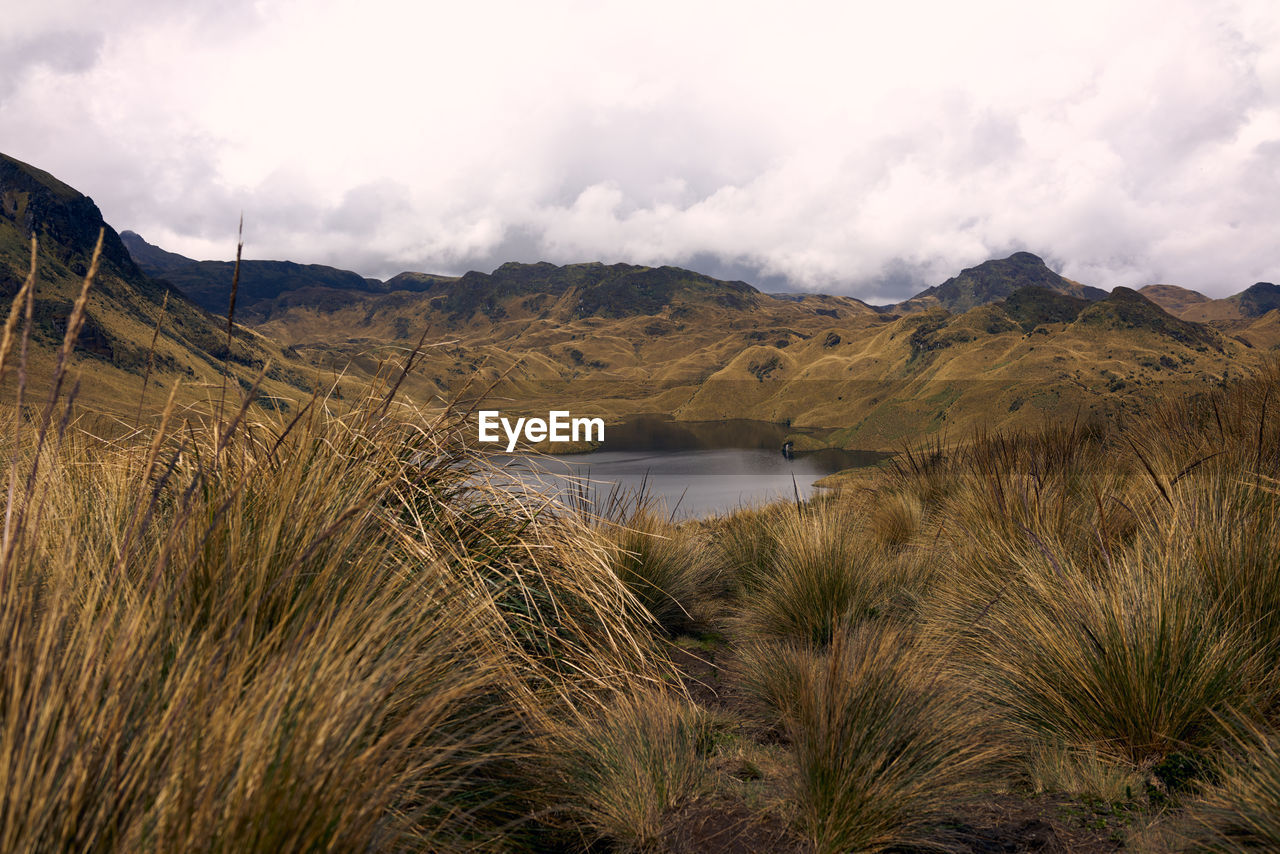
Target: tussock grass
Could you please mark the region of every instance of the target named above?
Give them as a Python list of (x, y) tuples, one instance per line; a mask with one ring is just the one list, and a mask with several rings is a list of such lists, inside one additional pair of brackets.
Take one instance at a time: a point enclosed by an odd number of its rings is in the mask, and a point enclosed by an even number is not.
[(1222, 763), (1221, 778), (1188, 808), (1187, 848), (1191, 850), (1224, 852), (1280, 850), (1280, 734), (1273, 730), (1264, 731), (1255, 726), (1246, 726), (1237, 739), (1237, 749)]
[(823, 646), (844, 626), (882, 613), (893, 595), (895, 582), (894, 564), (871, 542), (858, 521), (843, 503), (826, 502), (788, 513), (776, 525), (777, 548), (771, 579), (743, 604), (738, 626), (744, 639), (782, 641)]
[(883, 545), (890, 548), (904, 546), (913, 539), (920, 529), (924, 513), (924, 506), (918, 497), (910, 493), (894, 492), (877, 498), (869, 522), (869, 528), (874, 537)]
[(552, 736), (557, 769), (564, 798), (563, 809), (586, 829), (593, 840), (608, 840), (620, 851), (650, 850), (662, 839), (675, 812), (705, 789), (710, 768), (707, 758), (712, 748), (710, 717), (683, 697), (661, 689), (640, 687), (614, 696), (596, 716), (568, 719)]
[(758, 714), (764, 721), (775, 724), (794, 718), (800, 703), (801, 695), (811, 688), (817, 669), (823, 662), (822, 656), (811, 647), (790, 642), (760, 641), (741, 645), (732, 666), (732, 672), (736, 683), (756, 706)]
[(1241, 644), (1238, 624), (1228, 610), (1204, 599), (1196, 582), (1179, 566), (1153, 565), (1137, 557), (1128, 559), (1103, 578), (1093, 579), (1070, 563), (1050, 556), (1025, 568), (974, 627), (967, 653), (975, 658), (974, 679), (993, 703), (1003, 707), (1012, 720), (1039, 738), (1061, 739), (1070, 744), (1091, 746), (1137, 765), (1154, 762), (1174, 751), (1210, 748), (1223, 736), (1214, 716), (1230, 706), (1258, 707), (1271, 690), (1260, 660), (1247, 643)]
[(898, 628), (868, 625), (837, 637), (823, 663), (809, 672), (789, 727), (798, 767), (798, 800), (802, 820), (818, 852), (879, 851), (898, 846), (931, 844), (930, 826), (965, 800), (997, 755), (985, 727), (985, 716), (930, 663), (932, 656)]
[(718, 521), (714, 529), (712, 542), (719, 571), (729, 584), (732, 591), (742, 598), (750, 597), (768, 584), (773, 575), (774, 563), (778, 550), (777, 521), (787, 512), (775, 506), (740, 509)]
[(176, 389), (156, 420), (110, 442), (77, 430), (72, 400), (62, 400), (77, 323), (71, 322), (42, 408), (32, 410), (27, 361), (32, 315), (15, 305), (1, 351), (17, 367), (18, 393), (0, 449), (6, 485), (0, 560), (0, 768), (9, 794), (0, 805), (0, 847), (7, 851), (82, 850), (172, 851), (463, 850), (509, 845), (556, 796), (541, 776), (547, 732), (573, 710), (594, 708), (621, 685), (669, 679), (669, 667), (652, 646), (645, 615), (609, 568), (610, 551), (592, 527), (540, 513), (485, 483), (484, 465), (460, 444), (460, 415), (421, 412), (394, 400), (395, 385), (340, 409), (319, 393), (287, 419), (254, 407), (255, 382), (243, 397), (202, 411), (176, 409)]
[(641, 509), (623, 524), (614, 527), (610, 536), (613, 546), (610, 563), (614, 573), (666, 632), (675, 633), (694, 624), (697, 605), (709, 591), (716, 569), (705, 555), (699, 536), (689, 526), (677, 526), (646, 509)]

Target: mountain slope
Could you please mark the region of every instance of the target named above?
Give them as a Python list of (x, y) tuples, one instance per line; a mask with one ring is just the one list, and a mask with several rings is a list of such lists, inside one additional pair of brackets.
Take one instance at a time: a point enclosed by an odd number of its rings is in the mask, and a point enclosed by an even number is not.
[(612, 421), (655, 412), (688, 421), (745, 418), (834, 430), (834, 441), (847, 447), (887, 450), (934, 432), (955, 436), (977, 428), (1041, 425), (1045, 420), (1117, 416), (1143, 410), (1170, 394), (1205, 389), (1268, 358), (1268, 346), (1175, 317), (1138, 292), (1121, 287), (1111, 294), (1058, 277), (1033, 255), (1023, 253), (970, 268), (917, 299), (903, 315), (874, 309), (852, 298), (815, 295), (767, 295), (742, 282), (725, 282), (678, 268), (613, 264), (505, 264), (489, 274), (473, 272), (457, 278), (407, 273), (393, 279), (415, 286), (386, 293), (318, 287), (299, 287), (256, 302), (245, 314), (263, 333), (296, 348), (316, 364), (367, 377), (423, 336), (428, 345), (418, 372), (406, 381), (405, 391), (422, 402), (456, 398), (527, 415), (559, 408)]
[(1159, 304), (1172, 314), (1182, 319), (1198, 322), (1233, 321), (1259, 318), (1280, 307), (1280, 286), (1267, 282), (1258, 282), (1241, 292), (1226, 298), (1212, 299), (1197, 292), (1169, 285), (1150, 285), (1140, 289), (1141, 293)]
[[(0, 153), (0, 298), (12, 299), (21, 285), (30, 263), (30, 234), (35, 233), (39, 246), (34, 308), (32, 379), (37, 384), (49, 367), (101, 229), (104, 235), (99, 272), (92, 287), (74, 366), (85, 375), (82, 398), (111, 411), (132, 411), (150, 358), (154, 383), (167, 386), (180, 377), (193, 395), (198, 388), (220, 384), (225, 361), (243, 386), (269, 360), (272, 365), (262, 389), (267, 400), (278, 399), (281, 405), (304, 394), (301, 387), (309, 385), (307, 366), (258, 333), (237, 326), (228, 351), (225, 321), (206, 312), (164, 283), (147, 277), (135, 263), (120, 237), (105, 221), (93, 201), (45, 172)], [(148, 352), (156, 323), (162, 324), (153, 355)], [(11, 379), (1, 393), (12, 393)]]

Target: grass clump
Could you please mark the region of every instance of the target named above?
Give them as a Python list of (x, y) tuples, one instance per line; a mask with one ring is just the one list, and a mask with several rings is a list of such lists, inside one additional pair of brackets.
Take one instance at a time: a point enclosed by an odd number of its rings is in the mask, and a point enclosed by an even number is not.
[(1189, 849), (1194, 850), (1223, 852), (1280, 850), (1280, 733), (1247, 725), (1236, 741), (1236, 751), (1221, 764), (1221, 778), (1189, 807), (1187, 816)]
[(562, 809), (596, 840), (608, 840), (623, 851), (647, 850), (662, 838), (674, 813), (704, 790), (710, 768), (708, 757), (712, 748), (711, 727), (708, 715), (681, 696), (660, 688), (638, 687), (612, 697), (598, 713), (569, 719), (552, 735), (556, 767), (563, 797)]
[(973, 630), (973, 644), (968, 652), (977, 658), (975, 680), (989, 698), (1035, 738), (1058, 739), (1072, 745), (1088, 745), (1137, 766), (1148, 765), (1175, 751), (1213, 748), (1223, 734), (1216, 717), (1230, 706), (1258, 708), (1267, 696), (1269, 680), (1230, 610), (1206, 599), (1200, 586), (1179, 565), (1153, 564), (1133, 556), (1101, 578), (1091, 578), (1072, 565), (1049, 557), (1039, 564), (1028, 564), (1023, 577), (1014, 579)]
[(874, 537), (883, 545), (891, 548), (903, 546), (912, 540), (920, 529), (924, 513), (924, 506), (918, 497), (908, 492), (893, 492), (877, 498), (875, 507), (870, 516), (870, 530)]
[(688, 526), (678, 526), (662, 519), (650, 510), (641, 509), (624, 524), (617, 526), (611, 533), (611, 566), (615, 574), (645, 609), (667, 633), (673, 634), (691, 627), (695, 621), (695, 609), (708, 590), (714, 570), (704, 556), (697, 536)]
[(811, 688), (815, 672), (822, 662), (821, 654), (808, 645), (774, 641), (759, 641), (745, 644), (739, 648), (732, 666), (732, 672), (736, 683), (756, 708), (756, 713), (768, 723), (779, 724), (794, 717), (803, 693)]
[(842, 503), (826, 502), (788, 513), (776, 526), (777, 548), (771, 580), (743, 603), (738, 625), (745, 639), (775, 641), (825, 646), (844, 625), (882, 613), (892, 596), (894, 588), (893, 562), (887, 561), (862, 532), (853, 514)]
[(931, 656), (902, 631), (882, 626), (867, 626), (838, 636), (825, 661), (807, 675), (794, 716), (787, 722), (798, 766), (798, 797), (801, 820), (819, 852), (872, 851), (930, 842), (929, 828), (972, 793), (985, 768), (995, 757), (981, 711), (970, 703), (929, 663)]
[(739, 509), (721, 520), (715, 527), (713, 543), (714, 553), (722, 574), (729, 582), (732, 591), (742, 597), (749, 597), (768, 584), (772, 577), (779, 544), (776, 523), (781, 515), (775, 507)]

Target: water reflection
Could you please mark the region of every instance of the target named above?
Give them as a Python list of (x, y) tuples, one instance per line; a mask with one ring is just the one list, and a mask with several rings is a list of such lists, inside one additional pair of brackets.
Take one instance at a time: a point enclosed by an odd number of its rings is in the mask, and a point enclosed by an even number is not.
[(716, 422), (675, 422), (658, 417), (647, 417), (607, 428), (605, 445), (595, 453), (507, 458), (507, 470), (524, 484), (576, 501), (586, 497), (599, 509), (619, 493), (630, 494), (642, 489), (677, 517), (702, 517), (730, 511), (737, 507), (812, 496), (818, 479), (840, 470), (874, 464), (887, 455), (881, 453), (826, 449), (809, 453), (798, 452), (790, 460), (781, 451), (785, 439), (806, 433), (776, 424), (740, 420)]

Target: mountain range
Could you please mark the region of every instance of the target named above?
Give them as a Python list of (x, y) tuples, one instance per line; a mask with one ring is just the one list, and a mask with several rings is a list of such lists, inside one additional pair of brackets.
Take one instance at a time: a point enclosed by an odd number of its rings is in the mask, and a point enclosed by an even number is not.
[(889, 448), (929, 433), (955, 435), (975, 429), (1139, 412), (1172, 392), (1206, 388), (1271, 359), (1280, 337), (1280, 288), (1262, 282), (1221, 301), (1168, 284), (1107, 291), (1064, 278), (1028, 251), (984, 262), (893, 306), (873, 306), (846, 296), (764, 293), (742, 281), (721, 281), (690, 270), (627, 264), (504, 264), (490, 273), (470, 272), (458, 277), (406, 272), (382, 282), (342, 269), (282, 261), (244, 261), (241, 267), (231, 359), (223, 360), (232, 263), (191, 259), (153, 245), (131, 231), (115, 234), (91, 200), (37, 169), (0, 155), (0, 296), (15, 294), (29, 262), (26, 237), (34, 229), (42, 246), (37, 339), (49, 349), (100, 228), (105, 228), (104, 273), (94, 291), (80, 365), (103, 377), (104, 397), (119, 399), (139, 383), (162, 299), (169, 298), (153, 363), (157, 381), (209, 386), (228, 363), (241, 384), (270, 358), (268, 398), (285, 407), (307, 395), (319, 371), (364, 384), (422, 338), (428, 348), (404, 390), (422, 402), (485, 398), (521, 412), (565, 408), (610, 419), (652, 412), (682, 420), (751, 418), (828, 431), (826, 442), (867, 449)]
[[(170, 283), (144, 273), (92, 200), (43, 171), (0, 153), (0, 297), (6, 308), (23, 284), (31, 263), (31, 235), (37, 238), (38, 254), (32, 330), (31, 375), (38, 379), (50, 366), (101, 231), (103, 240), (99, 271), (89, 295), (84, 326), (79, 339), (77, 369), (87, 381), (81, 383), (81, 400), (113, 412), (133, 411), (150, 364), (156, 380), (167, 386), (180, 377), (190, 394), (222, 384), (224, 374), (246, 387), (264, 366), (269, 370), (261, 387), (264, 404), (300, 397), (314, 371), (278, 343), (245, 326), (236, 326), (229, 342), (226, 322), (196, 305)], [(12, 383), (7, 383), (0, 394), (12, 395)]]

